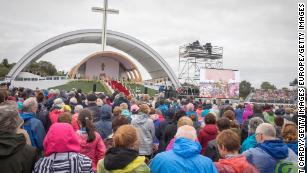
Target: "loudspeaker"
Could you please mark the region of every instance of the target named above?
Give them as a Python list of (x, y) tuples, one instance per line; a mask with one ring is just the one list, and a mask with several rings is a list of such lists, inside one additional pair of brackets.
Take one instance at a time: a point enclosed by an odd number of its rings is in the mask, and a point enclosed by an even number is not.
[(148, 94), (148, 88), (146, 86), (144, 89), (144, 94)]
[(93, 84), (93, 92), (96, 92), (96, 84)]

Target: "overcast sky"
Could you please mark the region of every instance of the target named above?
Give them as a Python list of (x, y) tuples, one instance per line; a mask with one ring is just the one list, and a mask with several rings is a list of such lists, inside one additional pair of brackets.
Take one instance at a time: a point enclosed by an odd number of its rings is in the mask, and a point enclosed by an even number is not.
[[(108, 15), (108, 29), (125, 33), (143, 41), (159, 53), (170, 65), (177, 74), (178, 70), (178, 52), (179, 46), (198, 40), (203, 44), (210, 42), (214, 45), (222, 46), (224, 50), (224, 68), (240, 70), (241, 80), (247, 80), (257, 87), (264, 81), (269, 81), (279, 87), (286, 86), (296, 77), (297, 33), (297, 2), (293, 0), (164, 0), (109, 0), (109, 8), (119, 9), (120, 15)], [(8, 58), (10, 62), (17, 62), (20, 58), (34, 47), (44, 41), (57, 35), (74, 30), (83, 29), (94, 29), (101, 28), (102, 22), (102, 16), (98, 13), (91, 12), (91, 6), (102, 6), (103, 0), (0, 0), (0, 59)], [(99, 45), (91, 44), (78, 44), (61, 48), (45, 55), (42, 59), (55, 63), (58, 69), (67, 71), (78, 62), (91, 53), (99, 50)]]

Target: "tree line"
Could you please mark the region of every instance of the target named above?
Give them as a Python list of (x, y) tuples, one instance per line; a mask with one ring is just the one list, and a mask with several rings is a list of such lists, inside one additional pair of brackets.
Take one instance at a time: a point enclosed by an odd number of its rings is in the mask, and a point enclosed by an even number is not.
[[(244, 99), (246, 98), (251, 91), (255, 89), (256, 88), (252, 87), (251, 83), (245, 80), (244, 80), (240, 82), (239, 89), (239, 97), (240, 97)], [(278, 88), (273, 84), (269, 83), (271, 82), (265, 81), (260, 85), (260, 89), (267, 90), (274, 90)], [(298, 84), (296, 83), (298, 83), (296, 78), (291, 82), (290, 82), (289, 86), (294, 86)], [(285, 87), (283, 88), (281, 89), (289, 89)]]
[[(63, 71), (58, 71), (55, 66), (55, 65), (48, 61), (41, 61), (37, 62), (33, 62), (28, 65), (23, 71), (25, 72), (29, 72), (40, 76), (64, 76), (67, 74)], [(9, 63), (8, 59), (3, 59), (0, 64), (0, 77), (5, 77), (12, 68), (16, 63)]]

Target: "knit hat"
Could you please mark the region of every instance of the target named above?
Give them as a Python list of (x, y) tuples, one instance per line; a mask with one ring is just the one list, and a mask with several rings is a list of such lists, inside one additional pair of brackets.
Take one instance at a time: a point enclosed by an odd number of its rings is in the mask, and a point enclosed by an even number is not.
[(64, 105), (64, 103), (62, 99), (60, 98), (58, 98), (53, 101), (53, 105), (56, 109), (57, 108), (61, 109)]
[(0, 106), (0, 131), (15, 131), (20, 124), (24, 122), (23, 121), (20, 117), (18, 113), (18, 111), (16, 107), (11, 105), (4, 105)]
[(96, 101), (97, 100), (97, 96), (94, 94), (88, 94), (87, 96), (87, 100), (90, 101)]
[(132, 111), (130, 112), (134, 112), (139, 110), (139, 106), (137, 104), (133, 104), (135, 105), (132, 105), (130, 110)]
[(66, 112), (71, 112), (71, 107), (69, 105), (65, 105), (65, 103), (62, 107), (63, 111)]
[(121, 115), (125, 116), (126, 117), (130, 117), (131, 116), (130, 112), (126, 109), (124, 109), (123, 111), (122, 109)]

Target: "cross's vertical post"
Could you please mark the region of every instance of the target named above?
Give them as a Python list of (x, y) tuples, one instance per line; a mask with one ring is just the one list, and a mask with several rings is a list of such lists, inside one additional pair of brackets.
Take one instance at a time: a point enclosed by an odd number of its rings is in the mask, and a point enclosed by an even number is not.
[(102, 44), (101, 42), (102, 46), (102, 51), (106, 50), (105, 49), (106, 43), (106, 34), (107, 30), (106, 32), (107, 26), (107, 16), (108, 4), (108, 0), (104, 0), (104, 5), (103, 9), (104, 7), (103, 14), (103, 24), (102, 29), (103, 27), (102, 32)]
[(102, 51), (104, 51), (106, 46), (107, 28), (107, 15), (108, 13), (117, 14), (119, 13), (119, 11), (114, 9), (108, 9), (108, 0), (104, 0), (103, 8), (97, 7), (92, 7), (92, 11), (94, 12), (98, 12), (102, 13), (103, 17), (102, 30), (102, 35), (101, 39)]

